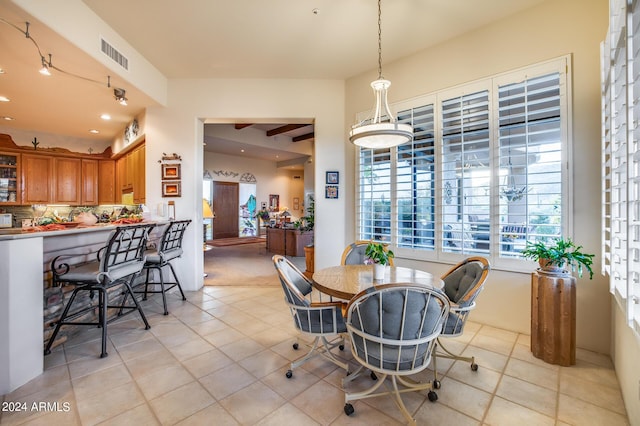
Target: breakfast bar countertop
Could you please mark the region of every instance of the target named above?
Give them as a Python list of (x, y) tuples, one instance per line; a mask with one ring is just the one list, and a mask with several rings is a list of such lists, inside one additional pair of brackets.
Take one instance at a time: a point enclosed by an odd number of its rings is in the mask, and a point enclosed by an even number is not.
[(106, 223), (104, 224), (98, 224), (90, 226), (80, 226), (72, 228), (58, 230), (44, 231), (30, 231), (25, 228), (0, 228), (0, 241), (38, 237), (45, 237), (57, 235), (69, 235), (81, 233), (100, 231), (115, 229), (117, 225)]

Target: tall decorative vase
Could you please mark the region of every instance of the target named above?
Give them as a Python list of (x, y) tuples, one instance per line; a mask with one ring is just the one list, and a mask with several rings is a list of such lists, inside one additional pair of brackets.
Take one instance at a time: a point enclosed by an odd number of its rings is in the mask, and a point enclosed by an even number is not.
[(372, 266), (374, 266), (374, 280), (383, 280), (384, 278), (386, 266), (382, 264), (378, 263), (376, 263)]

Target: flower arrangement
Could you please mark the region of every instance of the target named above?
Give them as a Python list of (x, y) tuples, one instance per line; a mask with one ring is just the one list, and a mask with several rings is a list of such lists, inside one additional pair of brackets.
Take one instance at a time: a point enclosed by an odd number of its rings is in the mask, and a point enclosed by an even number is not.
[(577, 245), (569, 238), (560, 237), (555, 239), (550, 243), (542, 241), (538, 241), (534, 243), (527, 241), (525, 249), (521, 253), (524, 258), (538, 261), (543, 270), (555, 272), (563, 272), (565, 266), (571, 267), (572, 272), (576, 270), (581, 278), (585, 268), (589, 273), (589, 278), (592, 279), (593, 275), (592, 265), (594, 254), (582, 253), (582, 245)]
[(389, 265), (389, 259), (395, 257), (393, 251), (389, 250), (387, 244), (379, 242), (375, 242), (371, 241), (365, 249), (366, 264), (374, 264)]
[(270, 216), (269, 212), (265, 209), (261, 209), (263, 210), (258, 211), (256, 215), (259, 218), (263, 221), (266, 222), (270, 220)]

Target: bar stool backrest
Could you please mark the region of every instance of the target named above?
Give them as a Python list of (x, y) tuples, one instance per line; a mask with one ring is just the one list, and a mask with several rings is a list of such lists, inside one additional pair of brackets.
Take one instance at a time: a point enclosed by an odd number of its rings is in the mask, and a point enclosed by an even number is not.
[(122, 226), (118, 227), (112, 234), (107, 245), (101, 254), (100, 261), (100, 275), (112, 282), (117, 280), (139, 272), (143, 267), (145, 260), (144, 254), (148, 237), (150, 232), (155, 226), (155, 224), (142, 224), (144, 225)]
[(191, 222), (191, 220), (181, 220), (179, 221), (171, 221), (164, 231), (161, 242), (160, 243), (158, 252), (165, 262), (179, 256), (183, 253), (182, 246), (183, 237), (187, 227)]

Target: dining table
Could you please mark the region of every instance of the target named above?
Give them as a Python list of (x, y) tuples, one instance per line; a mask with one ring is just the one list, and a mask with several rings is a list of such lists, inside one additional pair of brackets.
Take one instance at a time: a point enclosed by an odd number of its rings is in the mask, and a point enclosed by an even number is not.
[(420, 285), (441, 290), (444, 286), (444, 281), (428, 272), (412, 268), (396, 266), (386, 266), (383, 279), (375, 280), (373, 265), (357, 264), (353, 265), (341, 265), (324, 268), (314, 272), (312, 278), (315, 285), (318, 290), (330, 296), (345, 300), (349, 300), (362, 291), (369, 288), (391, 283)]

